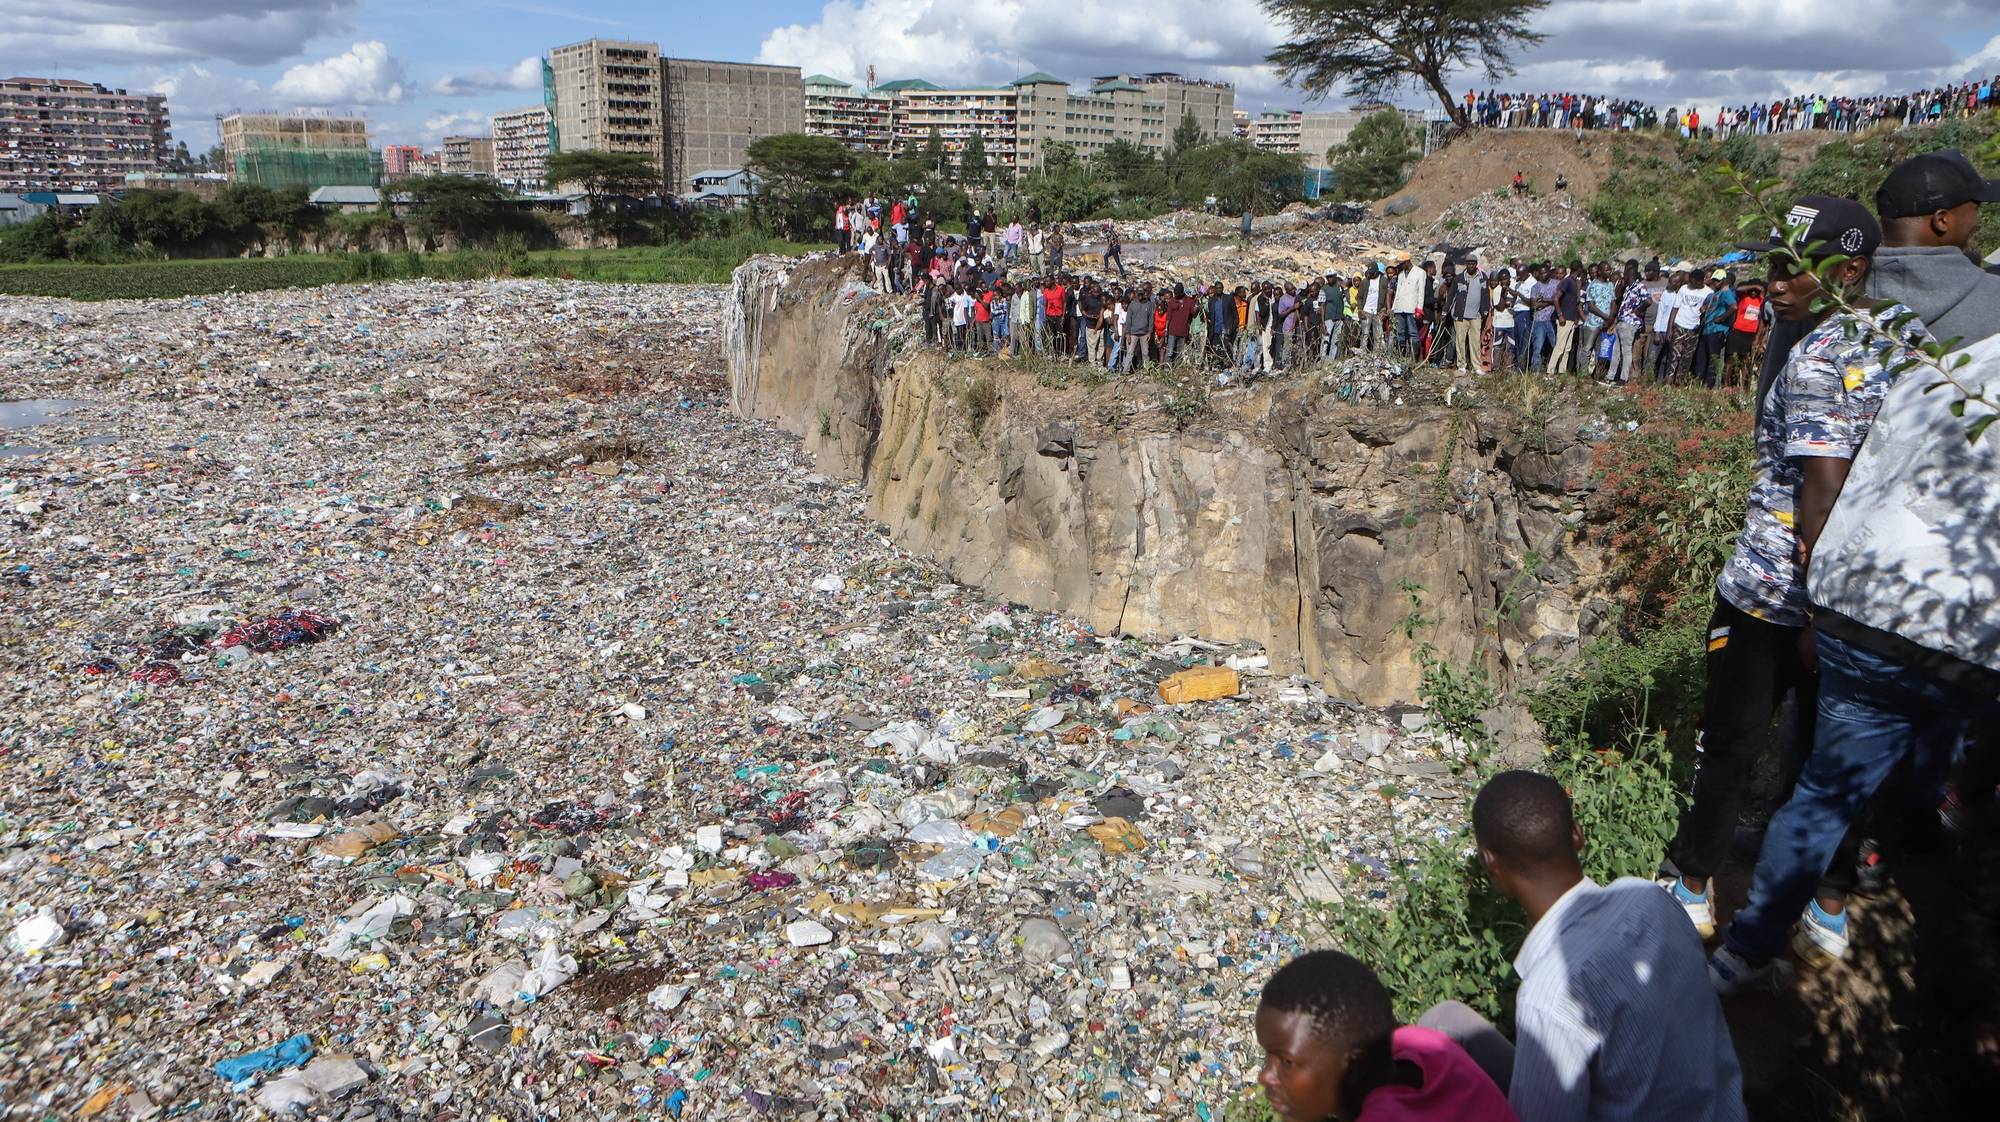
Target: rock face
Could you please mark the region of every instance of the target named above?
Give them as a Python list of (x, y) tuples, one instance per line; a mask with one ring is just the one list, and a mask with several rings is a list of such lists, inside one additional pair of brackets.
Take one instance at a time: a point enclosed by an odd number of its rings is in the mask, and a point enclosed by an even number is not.
[[(1453, 662), (1480, 655), (1504, 682), (1569, 653), (1600, 619), (1598, 554), (1578, 541), (1592, 450), (1557, 423), (1527, 434), (1509, 411), (1349, 404), (1295, 380), (1217, 396), (1211, 412), (1183, 430), (1133, 394), (1133, 382), (1081, 393), (1048, 390), (1017, 364), (945, 360), (933, 350), (899, 339), (900, 309), (865, 289), (858, 265), (824, 259), (797, 265), (757, 260), (738, 270), (726, 327), (734, 408), (800, 433), (821, 470), (862, 479), (876, 515), (903, 546), (946, 562), (957, 578), (1029, 605), (1075, 611), (1102, 634), (1182, 634), (1262, 644), (1276, 670), (1309, 672), (1334, 693), (1371, 705), (1414, 700), (1420, 673), (1411, 653), (1424, 640)], [(1413, 588), (1432, 624), (1406, 635)]]

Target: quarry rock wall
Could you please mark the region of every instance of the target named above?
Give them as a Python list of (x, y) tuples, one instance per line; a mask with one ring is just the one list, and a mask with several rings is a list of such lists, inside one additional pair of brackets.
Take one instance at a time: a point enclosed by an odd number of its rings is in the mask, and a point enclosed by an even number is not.
[[(1414, 701), (1420, 672), (1412, 651), (1423, 640), (1454, 661), (1482, 657), (1502, 682), (1516, 682), (1570, 653), (1603, 622), (1602, 559), (1581, 535), (1592, 450), (1561, 423), (1525, 426), (1511, 410), (1352, 404), (1291, 379), (1215, 396), (1213, 407), (1182, 428), (1159, 409), (1132, 403), (1129, 383), (1117, 402), (1045, 392), (1021, 364), (948, 360), (898, 331), (899, 309), (865, 288), (860, 266), (842, 261), (776, 262), (760, 259), (738, 269), (724, 327), (734, 409), (799, 434), (821, 471), (862, 481), (872, 512), (903, 546), (944, 563), (956, 578), (1025, 604), (1076, 612), (1102, 634), (1183, 635), (1262, 644), (1276, 671), (1310, 673), (1336, 695), (1375, 705)], [(1428, 625), (1408, 634), (1412, 590), (1418, 590)]]

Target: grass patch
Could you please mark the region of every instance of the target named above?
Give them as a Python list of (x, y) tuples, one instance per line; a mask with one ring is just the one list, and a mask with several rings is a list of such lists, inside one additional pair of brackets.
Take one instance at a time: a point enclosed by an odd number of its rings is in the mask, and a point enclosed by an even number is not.
[(618, 283), (727, 283), (733, 270), (750, 256), (760, 253), (804, 254), (825, 246), (747, 235), (666, 245), (599, 250), (557, 250), (522, 253), (493, 250), (470, 250), (433, 254), (399, 253), (304, 254), (281, 257), (146, 261), (114, 264), (55, 263), (0, 266), (0, 293), (88, 300), (176, 298), (228, 291), (251, 291), (418, 278), (469, 280), (501, 276), (576, 278)]

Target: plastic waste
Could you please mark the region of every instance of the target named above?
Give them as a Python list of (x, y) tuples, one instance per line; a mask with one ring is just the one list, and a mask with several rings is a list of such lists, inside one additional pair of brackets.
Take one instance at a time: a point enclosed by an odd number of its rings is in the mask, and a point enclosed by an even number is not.
[(832, 942), (833, 932), (818, 921), (807, 919), (801, 919), (788, 924), (785, 930), (786, 938), (792, 946), (802, 948), (822, 945)]
[(515, 997), (518, 1002), (529, 1003), (565, 984), (577, 974), (579, 964), (573, 956), (563, 953), (553, 940), (545, 942), (518, 981)]
[(380, 901), (358, 916), (342, 921), (315, 950), (324, 957), (350, 962), (362, 954), (361, 946), (388, 938), (397, 919), (412, 915), (416, 906), (411, 898), (398, 894)]
[(315, 1051), (309, 1034), (301, 1033), (272, 1046), (218, 1061), (214, 1065), (215, 1073), (226, 1082), (236, 1086), (258, 1075), (300, 1066), (311, 1059)]
[(386, 822), (352, 824), (316, 843), (315, 850), (329, 857), (351, 861), (372, 849), (400, 837), (400, 830)]
[(1159, 684), (1157, 691), (1161, 699), (1168, 704), (1181, 704), (1232, 697), (1240, 692), (1240, 677), (1237, 670), (1227, 667), (1206, 666), (1184, 670), (1170, 676)]
[(29, 955), (38, 954), (58, 946), (67, 941), (69, 936), (65, 927), (49, 909), (42, 909), (16, 925), (8, 937), (8, 948), (18, 954)]
[(983, 864), (986, 856), (985, 850), (969, 846), (950, 846), (925, 861), (920, 868), (920, 875), (931, 880), (950, 880), (970, 875), (978, 871)]

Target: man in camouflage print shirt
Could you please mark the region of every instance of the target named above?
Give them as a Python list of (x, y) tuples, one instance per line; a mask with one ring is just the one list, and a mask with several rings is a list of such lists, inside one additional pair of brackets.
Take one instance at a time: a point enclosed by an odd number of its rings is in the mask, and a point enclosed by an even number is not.
[[(1771, 717), (1788, 692), (1796, 695), (1795, 746), (1780, 756), (1793, 774), (1810, 750), (1816, 690), (1801, 545), (1817, 535), (1891, 380), (1882, 353), (1886, 342), (1856, 315), (1815, 313), (1810, 305), (1821, 292), (1810, 272), (1793, 277), (1776, 258), (1771, 265), (1773, 307), (1780, 316), (1808, 328), (1762, 403), (1755, 430), (1755, 471), (1743, 530), (1716, 584), (1717, 599), (1708, 632), (1704, 717), (1690, 803), (1669, 854), (1676, 875), (1664, 882), (1705, 938), (1715, 932), (1712, 879), (1727, 855), (1746, 778), (1765, 748)], [(1794, 207), (1790, 218), (1810, 226), (1806, 244), (1819, 243), (1818, 255), (1843, 255), (1831, 280), (1858, 286), (1880, 239), (1879, 227), (1870, 212), (1851, 200), (1807, 195)], [(1853, 883), (1853, 853), (1844, 849), (1821, 886), (1821, 899), (1837, 906)], [(1907, 310), (1884, 312), (1882, 323)]]

